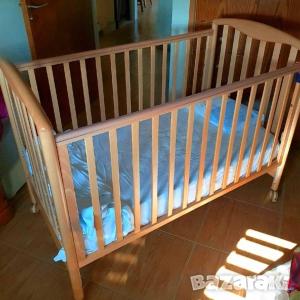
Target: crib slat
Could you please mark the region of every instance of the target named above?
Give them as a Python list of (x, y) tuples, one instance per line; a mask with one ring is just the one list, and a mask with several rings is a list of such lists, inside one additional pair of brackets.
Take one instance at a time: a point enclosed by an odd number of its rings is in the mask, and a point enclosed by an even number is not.
[(86, 113), (87, 120), (87, 124), (90, 125), (92, 124), (92, 117), (90, 104), (90, 100), (88, 84), (87, 77), (86, 64), (85, 60), (80, 59), (80, 67), (81, 73), (82, 83), (84, 98)]
[(264, 41), (260, 41), (259, 46), (259, 48), (256, 63), (255, 69), (254, 76), (260, 75), (262, 71), (262, 65), (265, 52), (266, 44), (266, 42)]
[(291, 47), (290, 52), (288, 59), (287, 66), (294, 64), (296, 60), (298, 53), (299, 50), (297, 48), (293, 47)]
[(151, 68), (150, 72), (151, 76), (150, 83), (150, 107), (152, 107), (156, 104), (154, 102), (155, 90), (155, 70), (156, 54), (156, 50), (155, 46), (151, 46)]
[(206, 42), (205, 59), (204, 58), (205, 63), (202, 78), (201, 90), (203, 91), (212, 87), (212, 81), (214, 68), (215, 64), (214, 65), (215, 59), (215, 53), (217, 41), (218, 33), (218, 27), (217, 25), (213, 23), (212, 27), (213, 31), (213, 35), (208, 37), (207, 38)]
[(255, 152), (256, 154), (257, 140), (259, 136), (260, 129), (262, 125), (262, 121), (263, 113), (265, 109), (268, 104), (270, 96), (270, 90), (272, 89), (273, 81), (274, 80), (268, 80), (265, 84), (259, 110), (255, 128), (249, 157), (247, 166), (246, 177), (250, 176), (250, 175), (252, 171), (252, 168)]
[(161, 102), (163, 105), (166, 101), (166, 85), (167, 67), (167, 44), (163, 44), (162, 64), (162, 93)]
[(123, 239), (122, 225), (121, 204), (120, 191), (119, 170), (118, 146), (117, 141), (116, 130), (112, 128), (109, 132), (110, 153), (111, 159), (112, 184), (113, 192), (114, 204), (115, 214), (116, 226), (117, 236), (117, 240), (119, 241)]
[(159, 118), (160, 117), (156, 116), (152, 118), (152, 224), (156, 223), (157, 221), (157, 194), (158, 174), (158, 136)]
[(140, 123), (137, 122), (133, 123), (131, 128), (132, 140), (132, 159), (133, 179), (133, 183), (134, 205), (134, 212), (135, 228), (135, 232), (139, 232), (140, 230), (140, 181), (139, 168), (140, 170), (139, 163), (140, 158), (139, 145), (139, 124)]
[(171, 216), (172, 214), (174, 203), (173, 199), (174, 191), (174, 179), (175, 161), (176, 143), (177, 123), (177, 117), (178, 113), (177, 110), (171, 112), (170, 131), (170, 142), (169, 163), (169, 180), (168, 201), (168, 216)]
[[(196, 52), (195, 59), (194, 71), (193, 76), (192, 93), (193, 94), (195, 94), (196, 93), (198, 78), (199, 63), (200, 57), (201, 46), (202, 40), (201, 38), (197, 38)], [(204, 75), (205, 74), (201, 75), (204, 76)]]
[(103, 82), (102, 67), (101, 60), (101, 56), (97, 56), (95, 59), (96, 64), (97, 82), (98, 91), (99, 101), (101, 116), (101, 121), (105, 121), (106, 119), (106, 114), (104, 97)]
[(127, 110), (127, 114), (131, 113), (131, 88), (130, 71), (130, 60), (129, 51), (125, 51), (124, 53), (125, 71), (126, 92), (126, 100)]
[(64, 68), (64, 71), (66, 83), (67, 90), (68, 96), (69, 104), (71, 115), (72, 125), (73, 129), (77, 129), (78, 127), (77, 117), (76, 112), (74, 98), (72, 83), (71, 78), (70, 68), (69, 63), (65, 63), (63, 64)]
[(138, 90), (139, 100), (138, 98), (139, 104), (139, 111), (143, 110), (143, 53), (143, 49), (138, 49)]
[(56, 148), (58, 148), (59, 159), (61, 168), (63, 183), (65, 191), (66, 201), (68, 208), (69, 216), (72, 228), (73, 234), (76, 250), (79, 260), (84, 260), (85, 256), (85, 248), (83, 239), (82, 232), (79, 221), (78, 209), (77, 205), (76, 196), (74, 188), (72, 172), (71, 168), (69, 155), (67, 145), (60, 145)]
[(192, 143), (193, 134), (194, 120), (194, 113), (195, 107), (196, 106), (192, 105), (189, 107), (188, 122), (186, 140), (185, 158), (184, 171), (184, 177), (183, 192), (182, 205), (182, 209), (184, 209), (187, 207), (188, 201), (189, 188), (190, 170), (191, 153)]
[(276, 70), (278, 63), (281, 50), (282, 44), (278, 43), (275, 43), (275, 44), (272, 57), (271, 59), (271, 63), (270, 66), (269, 71), (273, 71)]
[(235, 70), (236, 64), (236, 60), (238, 52), (238, 48), (240, 39), (240, 31), (236, 30), (235, 29), (234, 37), (232, 53), (230, 63), (230, 67), (228, 79), (228, 84), (232, 83), (234, 79)]
[(88, 171), (89, 178), (90, 190), (92, 202), (94, 218), (94, 220), (97, 236), (98, 243), (100, 250), (104, 249), (104, 245), (102, 225), (101, 206), (100, 202), (101, 200), (99, 196), (98, 186), (97, 179), (96, 164), (94, 151), (93, 138), (89, 136), (85, 138), (85, 139), (86, 154)]
[(238, 182), (240, 177), (241, 170), (243, 162), (244, 154), (247, 143), (248, 134), (251, 116), (254, 103), (257, 90), (257, 85), (253, 85), (251, 88), (250, 98), (249, 99), (248, 106), (244, 128), (238, 156), (238, 160), (235, 172), (234, 183)]
[(274, 94), (270, 111), (266, 128), (261, 150), (258, 163), (257, 171), (259, 172), (262, 168), (263, 161), (265, 156), (266, 149), (268, 144), (270, 135), (270, 131), (274, 116), (278, 98), (280, 89), (282, 82), (282, 78), (278, 78), (276, 84)]
[(211, 104), (212, 99), (208, 99), (207, 101), (206, 99), (206, 106), (204, 122), (202, 133), (201, 146), (200, 153), (199, 166), (199, 170), (197, 184), (196, 201), (200, 201), (202, 196), (204, 174), (206, 157), (207, 148), (207, 144), (209, 131), (209, 123), (211, 111), (212, 103)]
[(210, 184), (210, 195), (212, 195), (215, 191), (215, 185), (216, 177), (218, 169), (219, 161), (219, 156), (222, 142), (223, 130), (224, 121), (228, 96), (229, 95), (223, 95), (222, 98), (222, 102), (218, 127), (216, 142), (215, 147), (213, 163)]
[(221, 49), (219, 62), (218, 69), (217, 78), (216, 87), (220, 87), (222, 83), (223, 72), (225, 60), (226, 51), (228, 39), (229, 27), (226, 25), (224, 25), (222, 39), (222, 44)]
[(238, 90), (234, 113), (232, 123), (232, 128), (229, 140), (225, 166), (224, 171), (224, 173), (222, 185), (222, 189), (226, 189), (228, 179), (229, 171), (231, 164), (233, 148), (235, 140), (236, 134), (236, 129), (238, 121), (239, 113), (243, 94), (243, 90), (241, 89), (242, 90)]
[(52, 103), (54, 111), (55, 120), (57, 129), (59, 132), (63, 132), (62, 124), (60, 114), (57, 96), (56, 88), (54, 80), (53, 71), (52, 66), (48, 65), (46, 68), (46, 70), (48, 78), (49, 86), (51, 95)]
[(34, 69), (29, 69), (28, 72), (29, 80), (31, 88), (38, 101), (40, 102), (40, 98), (38, 89), (36, 79), (35, 73)]
[(248, 36), (247, 35), (246, 42), (243, 59), (242, 66), (242, 68), (240, 78), (242, 80), (246, 79), (248, 69), (249, 65), (250, 54), (251, 52), (252, 42), (252, 38)]
[(191, 40), (189, 39), (187, 40), (186, 41), (185, 58), (185, 64), (184, 79), (184, 83), (182, 96), (185, 97), (187, 93), (187, 83), (189, 74), (189, 70), (190, 52), (190, 46)]
[(113, 94), (114, 112), (114, 118), (119, 117), (119, 109), (118, 96), (117, 77), (116, 70), (116, 66), (115, 53), (112, 53), (111, 55), (110, 53), (111, 71), (112, 86)]
[(174, 101), (176, 100), (177, 92), (176, 88), (177, 84), (177, 67), (178, 61), (179, 43), (175, 41), (174, 46), (173, 64), (172, 73), (173, 71), (172, 82), (172, 101)]

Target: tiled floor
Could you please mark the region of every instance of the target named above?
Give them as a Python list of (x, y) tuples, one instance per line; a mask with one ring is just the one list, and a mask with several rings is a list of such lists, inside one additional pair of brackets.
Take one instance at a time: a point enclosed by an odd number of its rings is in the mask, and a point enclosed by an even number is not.
[[(246, 229), (252, 228), (300, 243), (300, 191), (298, 180), (300, 169), (300, 148), (293, 147), (282, 183), (280, 196), (278, 204), (266, 203), (264, 199), (271, 183), (271, 177), (265, 176), (195, 211), (141, 239), (136, 241), (84, 268), (82, 274), (85, 287), (86, 299), (194, 299), (205, 299), (202, 292), (193, 292), (189, 276), (200, 274), (204, 275), (215, 274), (216, 270), (223, 264), (228, 253), (233, 250), (237, 241), (244, 233)], [(19, 192), (14, 200), (16, 211), (14, 219), (7, 225), (0, 228), (0, 300), (23, 299), (73, 299), (67, 273), (63, 264), (56, 264), (51, 261), (56, 250), (40, 215), (30, 214), (27, 189), (25, 188)]]

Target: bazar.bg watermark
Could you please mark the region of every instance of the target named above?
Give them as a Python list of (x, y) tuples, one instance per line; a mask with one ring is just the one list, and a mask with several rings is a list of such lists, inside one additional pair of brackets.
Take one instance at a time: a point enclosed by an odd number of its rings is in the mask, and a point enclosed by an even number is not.
[(287, 290), (288, 284), (289, 276), (280, 275), (276, 274), (277, 275), (258, 275), (254, 276), (232, 275), (217, 276), (215, 275), (196, 275), (190, 277), (193, 291), (204, 289), (212, 289), (235, 290), (239, 290), (244, 289), (249, 291), (252, 290), (270, 291), (279, 290)]

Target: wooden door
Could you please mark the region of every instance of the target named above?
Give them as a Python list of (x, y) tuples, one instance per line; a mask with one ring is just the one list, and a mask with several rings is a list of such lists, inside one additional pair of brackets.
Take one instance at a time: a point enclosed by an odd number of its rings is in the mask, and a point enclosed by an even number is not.
[(95, 48), (91, 2), (90, 0), (20, 0), (20, 5), (22, 9), (30, 46), (33, 59), (50, 57), (88, 50)]

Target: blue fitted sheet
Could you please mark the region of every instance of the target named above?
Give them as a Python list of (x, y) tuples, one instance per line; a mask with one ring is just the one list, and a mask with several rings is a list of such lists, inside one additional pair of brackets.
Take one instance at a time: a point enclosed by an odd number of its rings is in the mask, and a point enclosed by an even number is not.
[[(97, 238), (94, 226), (94, 220), (90, 192), (84, 141), (71, 143), (68, 147), (80, 219), (80, 223), (83, 233), (87, 254), (97, 250)], [(111, 166), (108, 135), (103, 134), (93, 137), (96, 164), (97, 178), (101, 204), (103, 229), (105, 245), (113, 242), (116, 238), (115, 215), (111, 179)], [(117, 130), (121, 200), (122, 204), (122, 223), (123, 235), (125, 236), (134, 229), (133, 204), (132, 150), (131, 145), (131, 130), (129, 126)], [(151, 217), (152, 190), (151, 173), (151, 120), (140, 122), (139, 136), (140, 142), (140, 198), (141, 214), (140, 218), (142, 226), (150, 223)], [(159, 117), (158, 175), (158, 216), (166, 215), (168, 207), (168, 198), (170, 135), (170, 114), (166, 114)], [(184, 165), (185, 156), (188, 109), (184, 108), (178, 111), (175, 167), (174, 182), (174, 208), (179, 208), (182, 204)], [(195, 201), (198, 175), (200, 152), (205, 109), (205, 103), (195, 105), (189, 184), (188, 203)], [(213, 102), (211, 113), (208, 137), (206, 158), (202, 192), (202, 196), (207, 196), (209, 191), (212, 168), (221, 102), (221, 98), (215, 98)], [(235, 104), (235, 100), (229, 99), (227, 103), (221, 147), (219, 157), (219, 161), (215, 184), (215, 191), (221, 188)], [(229, 172), (227, 184), (233, 183), (247, 110), (247, 106), (241, 105)], [(241, 172), (241, 178), (245, 175), (253, 139), (257, 117), (257, 111), (252, 111), (251, 118)], [(257, 168), (265, 130), (261, 126), (252, 167), (253, 172)], [(265, 165), (269, 160), (274, 137), (270, 135), (263, 161)], [(63, 250), (55, 260), (65, 259)]]

